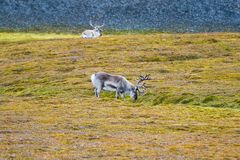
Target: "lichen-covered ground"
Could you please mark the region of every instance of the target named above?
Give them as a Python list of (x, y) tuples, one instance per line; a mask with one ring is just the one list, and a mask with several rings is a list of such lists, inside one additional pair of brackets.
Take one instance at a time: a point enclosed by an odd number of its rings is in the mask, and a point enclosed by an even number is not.
[[(240, 33), (182, 34), (166, 34), (162, 33), (106, 35), (96, 40), (79, 39), (79, 35), (27, 33), (0, 33), (0, 159), (240, 159)], [(150, 74), (153, 79), (147, 83), (149, 87), (147, 93), (134, 102), (128, 98), (125, 102), (121, 99), (116, 100), (113, 93), (103, 92), (100, 99), (95, 98), (90, 80), (90, 75), (98, 71), (104, 71), (125, 76), (134, 83), (140, 74)]]

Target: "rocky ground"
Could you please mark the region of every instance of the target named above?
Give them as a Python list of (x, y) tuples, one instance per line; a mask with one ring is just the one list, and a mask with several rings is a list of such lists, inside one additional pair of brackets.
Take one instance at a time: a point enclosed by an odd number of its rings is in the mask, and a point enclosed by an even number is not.
[(59, 26), (68, 28), (71, 27), (87, 27), (90, 19), (91, 19), (96, 23), (105, 23), (106, 28), (121, 29), (157, 29), (163, 31), (188, 32), (221, 31), (240, 31), (240, 0), (190, 0), (153, 0), (149, 1), (141, 0), (110, 0), (104, 0), (100, 1), (96, 0), (33, 0), (26, 1), (12, 0), (2, 0), (0, 3), (0, 28), (40, 28), (44, 26), (52, 27)]

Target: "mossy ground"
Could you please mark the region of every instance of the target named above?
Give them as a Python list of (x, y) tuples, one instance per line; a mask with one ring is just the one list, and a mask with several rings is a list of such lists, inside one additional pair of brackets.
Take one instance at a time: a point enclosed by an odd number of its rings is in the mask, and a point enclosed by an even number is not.
[[(234, 33), (168, 34), (163, 33), (106, 35), (98, 39), (91, 40), (79, 38), (79, 35), (63, 34), (27, 33), (0, 33), (0, 159), (153, 159), (240, 159), (240, 153), (240, 57), (240, 33)], [(104, 71), (125, 76), (133, 83), (140, 74), (151, 74), (153, 80), (148, 82), (148, 92), (136, 102), (129, 100), (116, 100), (113, 93), (103, 92), (100, 99), (95, 98), (90, 80), (90, 75), (98, 71)]]

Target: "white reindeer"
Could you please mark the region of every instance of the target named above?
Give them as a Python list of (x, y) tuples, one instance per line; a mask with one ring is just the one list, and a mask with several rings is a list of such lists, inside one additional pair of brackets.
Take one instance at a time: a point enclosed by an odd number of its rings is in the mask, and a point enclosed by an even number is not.
[(95, 29), (91, 30), (85, 30), (82, 34), (82, 38), (96, 38), (101, 36), (102, 34), (101, 35), (102, 30), (101, 29), (104, 25), (104, 24), (100, 26), (94, 26), (91, 21), (89, 22), (90, 26), (91, 26)]
[[(150, 80), (150, 79), (149, 75), (143, 76), (139, 76), (141, 77), (137, 80), (137, 84), (135, 86), (124, 77), (119, 75), (114, 75), (103, 72), (99, 72), (97, 73), (92, 75), (91, 78), (92, 84), (94, 85), (95, 89), (95, 96), (97, 97), (101, 96), (100, 95), (101, 90), (114, 91), (116, 92), (116, 98), (120, 98), (119, 97), (120, 94), (124, 100), (125, 98), (125, 93), (129, 95), (133, 100), (137, 100), (138, 96), (138, 92), (141, 94), (143, 94), (145, 89), (146, 88), (145, 83), (141, 83), (146, 80)], [(142, 88), (143, 90), (141, 91), (140, 89)]]

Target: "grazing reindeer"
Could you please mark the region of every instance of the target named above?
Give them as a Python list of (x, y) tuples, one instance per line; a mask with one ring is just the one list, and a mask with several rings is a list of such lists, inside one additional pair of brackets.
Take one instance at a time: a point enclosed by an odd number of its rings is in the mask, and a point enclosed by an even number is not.
[(96, 38), (101, 36), (102, 34), (101, 35), (102, 30), (101, 29), (104, 25), (104, 24), (100, 26), (94, 26), (91, 21), (89, 22), (90, 26), (91, 26), (95, 29), (91, 30), (85, 30), (82, 34), (82, 38)]
[[(150, 80), (150, 79), (149, 75), (143, 76), (139, 76), (141, 77), (137, 80), (137, 84), (135, 86), (124, 77), (119, 75), (113, 75), (103, 72), (99, 72), (97, 73), (92, 75), (91, 78), (92, 84), (94, 85), (95, 89), (95, 96), (98, 97), (99, 97), (101, 90), (114, 91), (116, 92), (116, 99), (117, 97), (118, 99), (120, 94), (125, 100), (125, 93), (129, 95), (132, 99), (137, 100), (138, 96), (138, 92), (141, 94), (143, 94), (145, 89), (146, 88), (145, 83), (141, 83), (146, 80)], [(140, 89), (142, 88), (143, 90), (141, 91)]]

